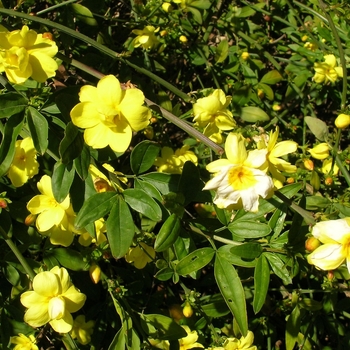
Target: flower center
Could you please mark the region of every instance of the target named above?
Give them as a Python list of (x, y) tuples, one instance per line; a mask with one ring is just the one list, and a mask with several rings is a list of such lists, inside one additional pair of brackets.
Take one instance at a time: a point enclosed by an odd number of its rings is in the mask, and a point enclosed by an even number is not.
[(257, 181), (253, 173), (249, 168), (242, 166), (235, 166), (229, 170), (228, 175), (228, 181), (234, 190), (244, 190), (254, 186), (257, 182)]
[(64, 298), (58, 296), (50, 299), (48, 307), (48, 312), (51, 320), (57, 319), (61, 319), (64, 315), (65, 311), (65, 302)]
[(6, 51), (6, 57), (4, 61), (4, 66), (8, 69), (17, 69), (21, 71), (25, 71), (27, 67), (29, 61), (29, 57), (28, 53), (26, 49), (17, 47), (16, 46)]

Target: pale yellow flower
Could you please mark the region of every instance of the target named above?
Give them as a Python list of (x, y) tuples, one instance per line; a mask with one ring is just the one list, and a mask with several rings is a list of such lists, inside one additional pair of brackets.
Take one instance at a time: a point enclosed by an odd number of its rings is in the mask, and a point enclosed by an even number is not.
[(97, 245), (99, 245), (106, 241), (107, 241), (107, 239), (105, 233), (107, 231), (105, 223), (103, 218), (100, 219), (95, 221), (94, 224), (96, 238), (94, 238), (87, 232), (82, 232), (79, 236), (79, 237), (78, 241), (81, 245), (86, 247), (93, 243)]
[(179, 350), (185, 350), (195, 348), (203, 348), (205, 347), (201, 344), (197, 342), (198, 338), (198, 333), (194, 330), (195, 331), (191, 331), (191, 330), (188, 326), (182, 325), (182, 328), (184, 328), (187, 334), (187, 336), (183, 338), (179, 339)]
[(35, 150), (32, 138), (28, 137), (21, 140), (17, 140), (15, 146), (15, 154), (7, 176), (10, 178), (11, 182), (15, 187), (19, 187), (26, 183), (28, 180), (38, 173), (39, 165), (36, 159), (36, 150)]
[(157, 46), (159, 42), (157, 38), (154, 33), (158, 32), (159, 28), (156, 29), (154, 26), (147, 26), (143, 28), (145, 29), (140, 30), (136, 29), (132, 31), (133, 33), (137, 35), (137, 36), (133, 41), (133, 46), (136, 47), (142, 46), (145, 49), (149, 49), (153, 48)]
[(267, 144), (263, 145), (263, 141), (258, 143), (258, 148), (266, 148), (268, 153), (267, 154), (267, 162), (268, 170), (272, 177), (276, 188), (280, 189), (285, 181), (285, 176), (280, 172), (295, 173), (297, 169), (296, 166), (280, 158), (281, 157), (296, 151), (298, 145), (296, 142), (288, 140), (279, 142), (277, 142), (279, 133), (279, 128), (277, 125), (275, 132), (271, 132), (269, 136), (269, 140)]
[(39, 350), (38, 346), (36, 344), (36, 340), (33, 334), (30, 334), (29, 337), (28, 337), (21, 333), (19, 333), (18, 336), (11, 337), (10, 341), (12, 344), (16, 344), (16, 346), (12, 349), (15, 350)]
[(149, 341), (152, 346), (152, 347), (163, 350), (169, 350), (170, 348), (170, 344), (168, 340), (150, 339), (149, 340)]
[(327, 143), (321, 143), (311, 149), (306, 150), (311, 154), (311, 156), (314, 158), (319, 160), (323, 160), (329, 157), (329, 147)]
[(40, 327), (49, 323), (56, 332), (63, 333), (67, 333), (73, 328), (73, 318), (71, 314), (79, 310), (84, 305), (86, 298), (85, 294), (81, 293), (72, 283), (66, 269), (56, 266), (49, 271), (41, 272), (36, 275), (33, 280), (33, 291), (27, 291), (21, 295), (21, 302), (27, 309), (24, 317), (24, 321), (33, 327)]
[(138, 246), (129, 248), (129, 250), (125, 257), (125, 260), (129, 263), (133, 263), (136, 268), (139, 269), (143, 269), (147, 264), (148, 263), (154, 260), (156, 255), (154, 248), (149, 246), (142, 242), (140, 242)]
[(338, 67), (337, 64), (336, 58), (334, 55), (330, 54), (331, 55), (325, 55), (324, 58), (324, 62), (318, 63), (320, 62), (315, 62), (314, 64), (315, 74), (313, 78), (313, 80), (317, 83), (327, 83), (329, 82), (334, 83), (338, 78), (342, 78), (343, 76), (343, 69), (342, 67)]
[(227, 159), (219, 159), (207, 165), (207, 171), (215, 173), (213, 178), (206, 183), (204, 190), (215, 190), (216, 194), (213, 201), (220, 208), (225, 208), (234, 209), (243, 208), (247, 211), (257, 212), (259, 203), (259, 197), (266, 198), (272, 195), (274, 186), (271, 177), (266, 174), (266, 171), (262, 170), (266, 162), (267, 153), (267, 149), (247, 151), (244, 144), (244, 137), (240, 134), (230, 133), (227, 138), (225, 145), (225, 150)]
[(229, 338), (225, 341), (224, 345), (224, 349), (227, 350), (257, 350), (257, 347), (253, 345), (254, 340), (254, 336), (253, 332), (249, 331), (245, 337), (243, 335), (240, 339), (234, 338)]
[(80, 102), (72, 109), (70, 114), (74, 125), (84, 129), (84, 139), (86, 144), (96, 149), (101, 149), (109, 145), (113, 151), (123, 153), (129, 147), (132, 137), (133, 131), (139, 131), (148, 126), (151, 115), (150, 110), (143, 105), (144, 101), (144, 96), (141, 90), (133, 88), (122, 90), (118, 79), (112, 75), (107, 75), (98, 82), (97, 87), (87, 85), (82, 87), (79, 94)]
[[(339, 168), (333, 160), (332, 158), (328, 159), (325, 159), (322, 164), (322, 169), (321, 169), (324, 174), (329, 174), (331, 170), (333, 171), (333, 175), (337, 175), (339, 171)], [(332, 167), (332, 163), (333, 165), (333, 170)]]
[(52, 57), (56, 55), (58, 49), (54, 41), (44, 37), (42, 34), (37, 34), (34, 30), (30, 30), (25, 24), (21, 30), (17, 30), (10, 32), (0, 32), (0, 72), (5, 71), (6, 75), (10, 82), (18, 84), (24, 83), (30, 77), (39, 82), (44, 82), (49, 78), (55, 76), (55, 72), (58, 67), (57, 63)]
[(70, 333), (73, 339), (77, 339), (80, 344), (85, 345), (91, 342), (91, 336), (93, 332), (93, 328), (95, 324), (96, 323), (92, 320), (88, 320), (90, 321), (86, 322), (85, 317), (85, 315), (78, 315), (74, 321), (73, 326), (73, 327)]
[(308, 262), (313, 265), (322, 270), (333, 270), (337, 268), (345, 262), (350, 273), (350, 217), (346, 218), (319, 222), (312, 229), (311, 234), (323, 244), (314, 250), (307, 258)]

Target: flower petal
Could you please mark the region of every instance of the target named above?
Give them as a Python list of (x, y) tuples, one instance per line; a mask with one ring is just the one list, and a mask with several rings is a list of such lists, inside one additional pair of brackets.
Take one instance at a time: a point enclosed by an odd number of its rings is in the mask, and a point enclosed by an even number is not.
[(66, 312), (63, 317), (63, 318), (56, 320), (51, 320), (50, 323), (51, 326), (56, 332), (61, 333), (66, 333), (70, 332), (73, 326), (73, 318), (71, 314), (67, 312)]
[(337, 268), (345, 261), (345, 257), (341, 254), (342, 250), (342, 246), (339, 244), (323, 244), (315, 250), (309, 255), (308, 255), (307, 259), (310, 264), (314, 265), (318, 268), (324, 270), (333, 270)]
[(82, 102), (73, 107), (73, 108), (70, 113), (71, 118), (73, 123), (74, 124), (79, 127), (85, 129), (94, 127), (100, 123), (101, 123), (101, 119), (100, 114), (97, 109), (95, 104), (90, 102)]
[(33, 280), (33, 288), (35, 292), (42, 296), (47, 297), (51, 297), (55, 296), (61, 292), (60, 283), (60, 282), (57, 276), (53, 273), (49, 271), (44, 271), (35, 276)]

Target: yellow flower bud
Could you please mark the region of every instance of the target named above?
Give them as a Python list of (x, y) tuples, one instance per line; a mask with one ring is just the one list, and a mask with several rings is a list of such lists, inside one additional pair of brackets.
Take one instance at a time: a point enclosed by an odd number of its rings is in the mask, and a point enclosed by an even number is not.
[(305, 249), (310, 252), (314, 251), (317, 248), (321, 245), (321, 243), (317, 238), (313, 237), (310, 237), (306, 240), (305, 245)]
[(186, 318), (190, 318), (193, 314), (193, 310), (189, 302), (186, 302), (186, 303), (183, 309), (183, 314)]
[(327, 144), (328, 143), (321, 143), (319, 144), (313, 148), (308, 150), (308, 151), (311, 155), (313, 158), (321, 160), (326, 159), (329, 155), (329, 148)]
[(311, 171), (314, 170), (314, 164), (312, 160), (310, 159), (305, 159), (303, 162), (303, 164), (306, 169)]
[(91, 279), (94, 284), (96, 284), (100, 281), (101, 275), (101, 269), (97, 264), (93, 263), (90, 267), (89, 270), (89, 274)]
[(179, 38), (179, 40), (183, 43), (187, 43), (188, 40), (186, 36), (185, 35), (181, 35)]
[(25, 218), (25, 221), (24, 222), (26, 226), (30, 226), (33, 225), (36, 219), (37, 215), (31, 214), (30, 214)]
[(281, 105), (275, 104), (272, 106), (272, 109), (275, 111), (280, 111), (282, 109)]
[(181, 309), (181, 305), (177, 304), (172, 304), (169, 309), (169, 313), (170, 317), (174, 319), (177, 322), (181, 320), (184, 317), (182, 307)]
[(306, 41), (308, 40), (308, 36), (306, 35), (304, 35), (301, 39), (301, 41), (305, 42)]
[(289, 184), (293, 184), (295, 181), (295, 179), (291, 177), (287, 178), (286, 182)]
[(160, 36), (164, 37), (164, 36), (168, 34), (169, 33), (165, 30), (163, 30), (160, 32)]
[(331, 186), (333, 183), (333, 179), (331, 177), (327, 177), (325, 180), (325, 185), (327, 186)]
[(265, 94), (263, 90), (262, 89), (258, 89), (257, 92), (258, 97), (261, 99), (263, 99), (265, 96)]
[(340, 129), (342, 129), (348, 127), (350, 124), (350, 115), (344, 114), (339, 114), (335, 121), (335, 126)]
[(249, 54), (248, 52), (244, 52), (241, 54), (241, 58), (244, 60), (248, 60), (250, 55)]
[(170, 12), (174, 9), (173, 8), (171, 4), (172, 3), (166, 2), (165, 1), (162, 5), (162, 8), (164, 11), (169, 13)]
[(310, 183), (316, 191), (318, 191), (320, 187), (320, 179), (318, 173), (315, 171), (313, 171), (311, 176)]

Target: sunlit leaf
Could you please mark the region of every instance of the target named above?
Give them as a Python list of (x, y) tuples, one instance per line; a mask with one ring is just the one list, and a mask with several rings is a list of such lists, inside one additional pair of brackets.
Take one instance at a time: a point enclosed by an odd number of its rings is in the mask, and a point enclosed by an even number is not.
[(259, 312), (263, 306), (265, 302), (268, 290), (270, 279), (270, 270), (269, 265), (264, 255), (261, 255), (258, 260), (254, 272), (254, 291), (253, 308), (256, 315)]

